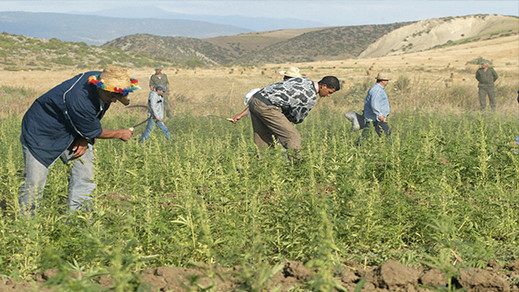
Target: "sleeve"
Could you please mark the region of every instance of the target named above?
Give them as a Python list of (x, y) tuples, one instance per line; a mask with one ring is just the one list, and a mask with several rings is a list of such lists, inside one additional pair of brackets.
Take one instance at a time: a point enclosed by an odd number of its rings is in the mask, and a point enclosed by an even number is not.
[(158, 104), (157, 102), (158, 98), (158, 94), (155, 93), (157, 92), (151, 91), (148, 100), (148, 104), (150, 108), (151, 113), (155, 119), (159, 115), (157, 114), (158, 110)]
[(378, 120), (378, 118), (379, 116), (384, 115), (381, 110), (381, 106), (382, 96), (380, 90), (376, 90), (373, 94), (371, 101), (371, 107)]
[(153, 77), (153, 75), (150, 76), (149, 84), (150, 88), (154, 88), (156, 84), (155, 83)]
[(493, 79), (494, 83), (498, 78), (498, 75), (496, 71), (493, 69), (492, 68)]
[(90, 140), (98, 137), (103, 131), (100, 120), (97, 116), (96, 106), (92, 102), (86, 91), (82, 91), (71, 92), (66, 101), (66, 112), (75, 131), (84, 138)]

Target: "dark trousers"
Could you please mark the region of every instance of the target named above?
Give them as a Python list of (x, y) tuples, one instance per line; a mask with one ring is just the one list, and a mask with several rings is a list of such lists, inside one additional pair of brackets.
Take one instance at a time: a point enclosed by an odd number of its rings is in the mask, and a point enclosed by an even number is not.
[(361, 137), (360, 136), (357, 142), (357, 145), (360, 145), (362, 139), (365, 139), (370, 135), (371, 131), (371, 125), (372, 123), (375, 129), (375, 130), (379, 137), (381, 137), (383, 132), (385, 133), (385, 138), (390, 138), (391, 132), (387, 122), (382, 122), (377, 120), (377, 121), (368, 122), (366, 123), (366, 127), (363, 129)]
[[(375, 129), (375, 130), (379, 137), (383, 134), (381, 133), (384, 132), (387, 138), (388, 137), (391, 135), (391, 131), (387, 123), (388, 122), (374, 121), (373, 121), (368, 124), (374, 124), (373, 125)], [(366, 138), (370, 131), (371, 127), (372, 126), (368, 125), (363, 131), (362, 135), (365, 139)]]

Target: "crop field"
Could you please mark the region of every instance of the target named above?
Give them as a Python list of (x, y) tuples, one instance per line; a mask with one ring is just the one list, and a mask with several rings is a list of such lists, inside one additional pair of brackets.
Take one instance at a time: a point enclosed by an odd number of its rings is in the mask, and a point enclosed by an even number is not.
[[(367, 90), (375, 81), (365, 73), (372, 60), (363, 63), (298, 64), (303, 71), (314, 77), (336, 74), (344, 82), (343, 89), (329, 98), (321, 100), (305, 121), (297, 126), (304, 142), (299, 159), (287, 159), (283, 149), (269, 149), (259, 155), (253, 142), (250, 118), (246, 117), (234, 126), (224, 118), (243, 110), (242, 96), (251, 88), (277, 81), (276, 73), (282, 66), (239, 71), (222, 68), (168, 74), (176, 88), (171, 95), (175, 116), (165, 120), (174, 140), (169, 142), (156, 127), (149, 141), (142, 144), (137, 142), (145, 127), (138, 127), (131, 141), (98, 140), (96, 144), (96, 172), (95, 211), (90, 213), (66, 214), (68, 166), (58, 161), (51, 167), (41, 205), (35, 217), (23, 218), (18, 215), (19, 188), (23, 182), (23, 155), (19, 139), (22, 115), (32, 101), (71, 72), (49, 72), (45, 85), (23, 86), (13, 81), (10, 86), (1, 83), (0, 148), (0, 274), (3, 284), (23, 281), (32, 289), (40, 277), (49, 291), (154, 291), (145, 280), (162, 275), (164, 267), (198, 267), (200, 273), (180, 277), (185, 291), (330, 291), (337, 290), (360, 291), (366, 279), (349, 283), (337, 279), (338, 267), (349, 267), (355, 263), (359, 269), (395, 260), (406, 266), (436, 268), (448, 277), (442, 290), (455, 290), (461, 267), (485, 269), (490, 261), (502, 266), (519, 260), (519, 155), (511, 142), (519, 133), (516, 98), (518, 73), (516, 64), (501, 67), (498, 91), (498, 112), (477, 111), (477, 90), (471, 80), (476, 68), (472, 65), (454, 69), (453, 84), (444, 83), (443, 69), (414, 67), (412, 72), (377, 63), (374, 70), (391, 71), (395, 77), (387, 89), (392, 105), (390, 124), (393, 133), (390, 141), (373, 135), (356, 146), (360, 132), (353, 132), (343, 113), (349, 110), (360, 110)], [(106, 129), (124, 128), (143, 120), (146, 114), (114, 105), (102, 122)], [(315, 272), (296, 283), (280, 284), (275, 278), (286, 262), (302, 263)], [(151, 71), (134, 71), (145, 87)], [(131, 101), (135, 104), (143, 104), (147, 95), (145, 88)], [(510, 287), (519, 287), (519, 277), (518, 273), (506, 278)], [(153, 275), (138, 272), (158, 268)], [(176, 291), (176, 285), (162, 290)]]
[[(96, 144), (97, 170), (96, 210), (90, 214), (66, 215), (67, 166), (59, 162), (53, 166), (38, 215), (26, 220), (17, 215), (17, 199), (22, 181), (23, 158), (18, 140), (20, 117), (12, 116), (2, 120), (0, 129), (2, 145), (0, 190), (3, 206), (0, 258), (2, 275), (24, 278), (36, 271), (55, 267), (63, 276), (58, 284), (64, 287), (89, 287), (93, 276), (110, 274), (121, 292), (140, 283), (132, 271), (154, 266), (184, 266), (190, 263), (215, 263), (227, 267), (242, 266), (243, 281), (254, 287), (263, 287), (257, 274), (286, 259), (308, 262), (314, 267), (331, 273), (335, 264), (348, 260), (369, 264), (379, 264), (389, 259), (395, 259), (405, 264), (423, 264), (448, 270), (454, 250), (465, 265), (483, 268), (489, 260), (505, 262), (518, 258), (519, 202), (519, 158), (507, 144), (519, 131), (519, 126), (514, 119), (505, 120), (495, 115), (467, 114), (463, 116), (402, 114), (390, 121), (394, 134), (390, 142), (373, 137), (360, 146), (354, 145), (359, 134), (353, 132), (340, 113), (324, 108), (309, 117), (299, 128), (303, 136), (304, 146), (300, 161), (288, 161), (280, 149), (272, 149), (258, 159), (248, 119), (234, 126), (220, 118), (184, 116), (175, 117), (166, 122), (176, 140), (167, 142), (157, 130), (147, 144), (106, 140)], [(109, 128), (138, 121), (138, 115), (107, 119), (104, 124)], [(332, 285), (326, 273), (320, 273), (321, 279), (313, 279), (315, 285)], [(73, 282), (65, 276), (78, 271), (85, 272), (85, 278)]]

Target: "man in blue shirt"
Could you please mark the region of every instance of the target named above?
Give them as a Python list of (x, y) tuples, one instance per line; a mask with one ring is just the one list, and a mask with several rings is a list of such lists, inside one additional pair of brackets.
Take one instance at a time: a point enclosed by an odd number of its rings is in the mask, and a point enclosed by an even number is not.
[(378, 73), (375, 84), (369, 90), (365, 100), (364, 109), (364, 116), (367, 124), (369, 123), (363, 131), (362, 137), (365, 137), (369, 134), (371, 122), (373, 124), (376, 132), (380, 136), (384, 130), (384, 132), (387, 138), (391, 133), (387, 121), (387, 119), (390, 113), (390, 106), (388, 97), (385, 91), (385, 89), (390, 79), (385, 73)]
[(120, 139), (127, 142), (131, 137), (134, 131), (127, 129), (113, 130), (103, 129), (100, 121), (112, 103), (118, 101), (126, 105), (129, 104), (128, 94), (139, 88), (137, 80), (129, 77), (125, 69), (115, 66), (107, 67), (103, 72), (93, 71), (80, 74), (58, 85), (41, 96), (32, 104), (23, 117), (20, 140), (22, 145), (25, 163), (25, 181), (21, 188), (21, 197), (19, 198), (20, 212), (23, 215), (33, 214), (38, 207), (45, 185), (50, 166), (59, 158), (65, 163), (71, 163), (69, 186), (69, 193), (67, 201), (69, 211), (93, 210), (93, 200), (90, 196), (96, 186), (94, 182), (94, 158), (93, 145), (96, 138), (105, 139)]

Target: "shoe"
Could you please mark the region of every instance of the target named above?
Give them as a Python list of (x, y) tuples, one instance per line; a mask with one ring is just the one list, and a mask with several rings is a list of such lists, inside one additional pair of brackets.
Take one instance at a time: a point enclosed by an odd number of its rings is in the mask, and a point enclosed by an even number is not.
[(360, 126), (358, 118), (358, 114), (355, 112), (351, 111), (344, 114), (344, 115), (352, 124), (352, 129), (353, 131), (357, 131), (360, 130)]

